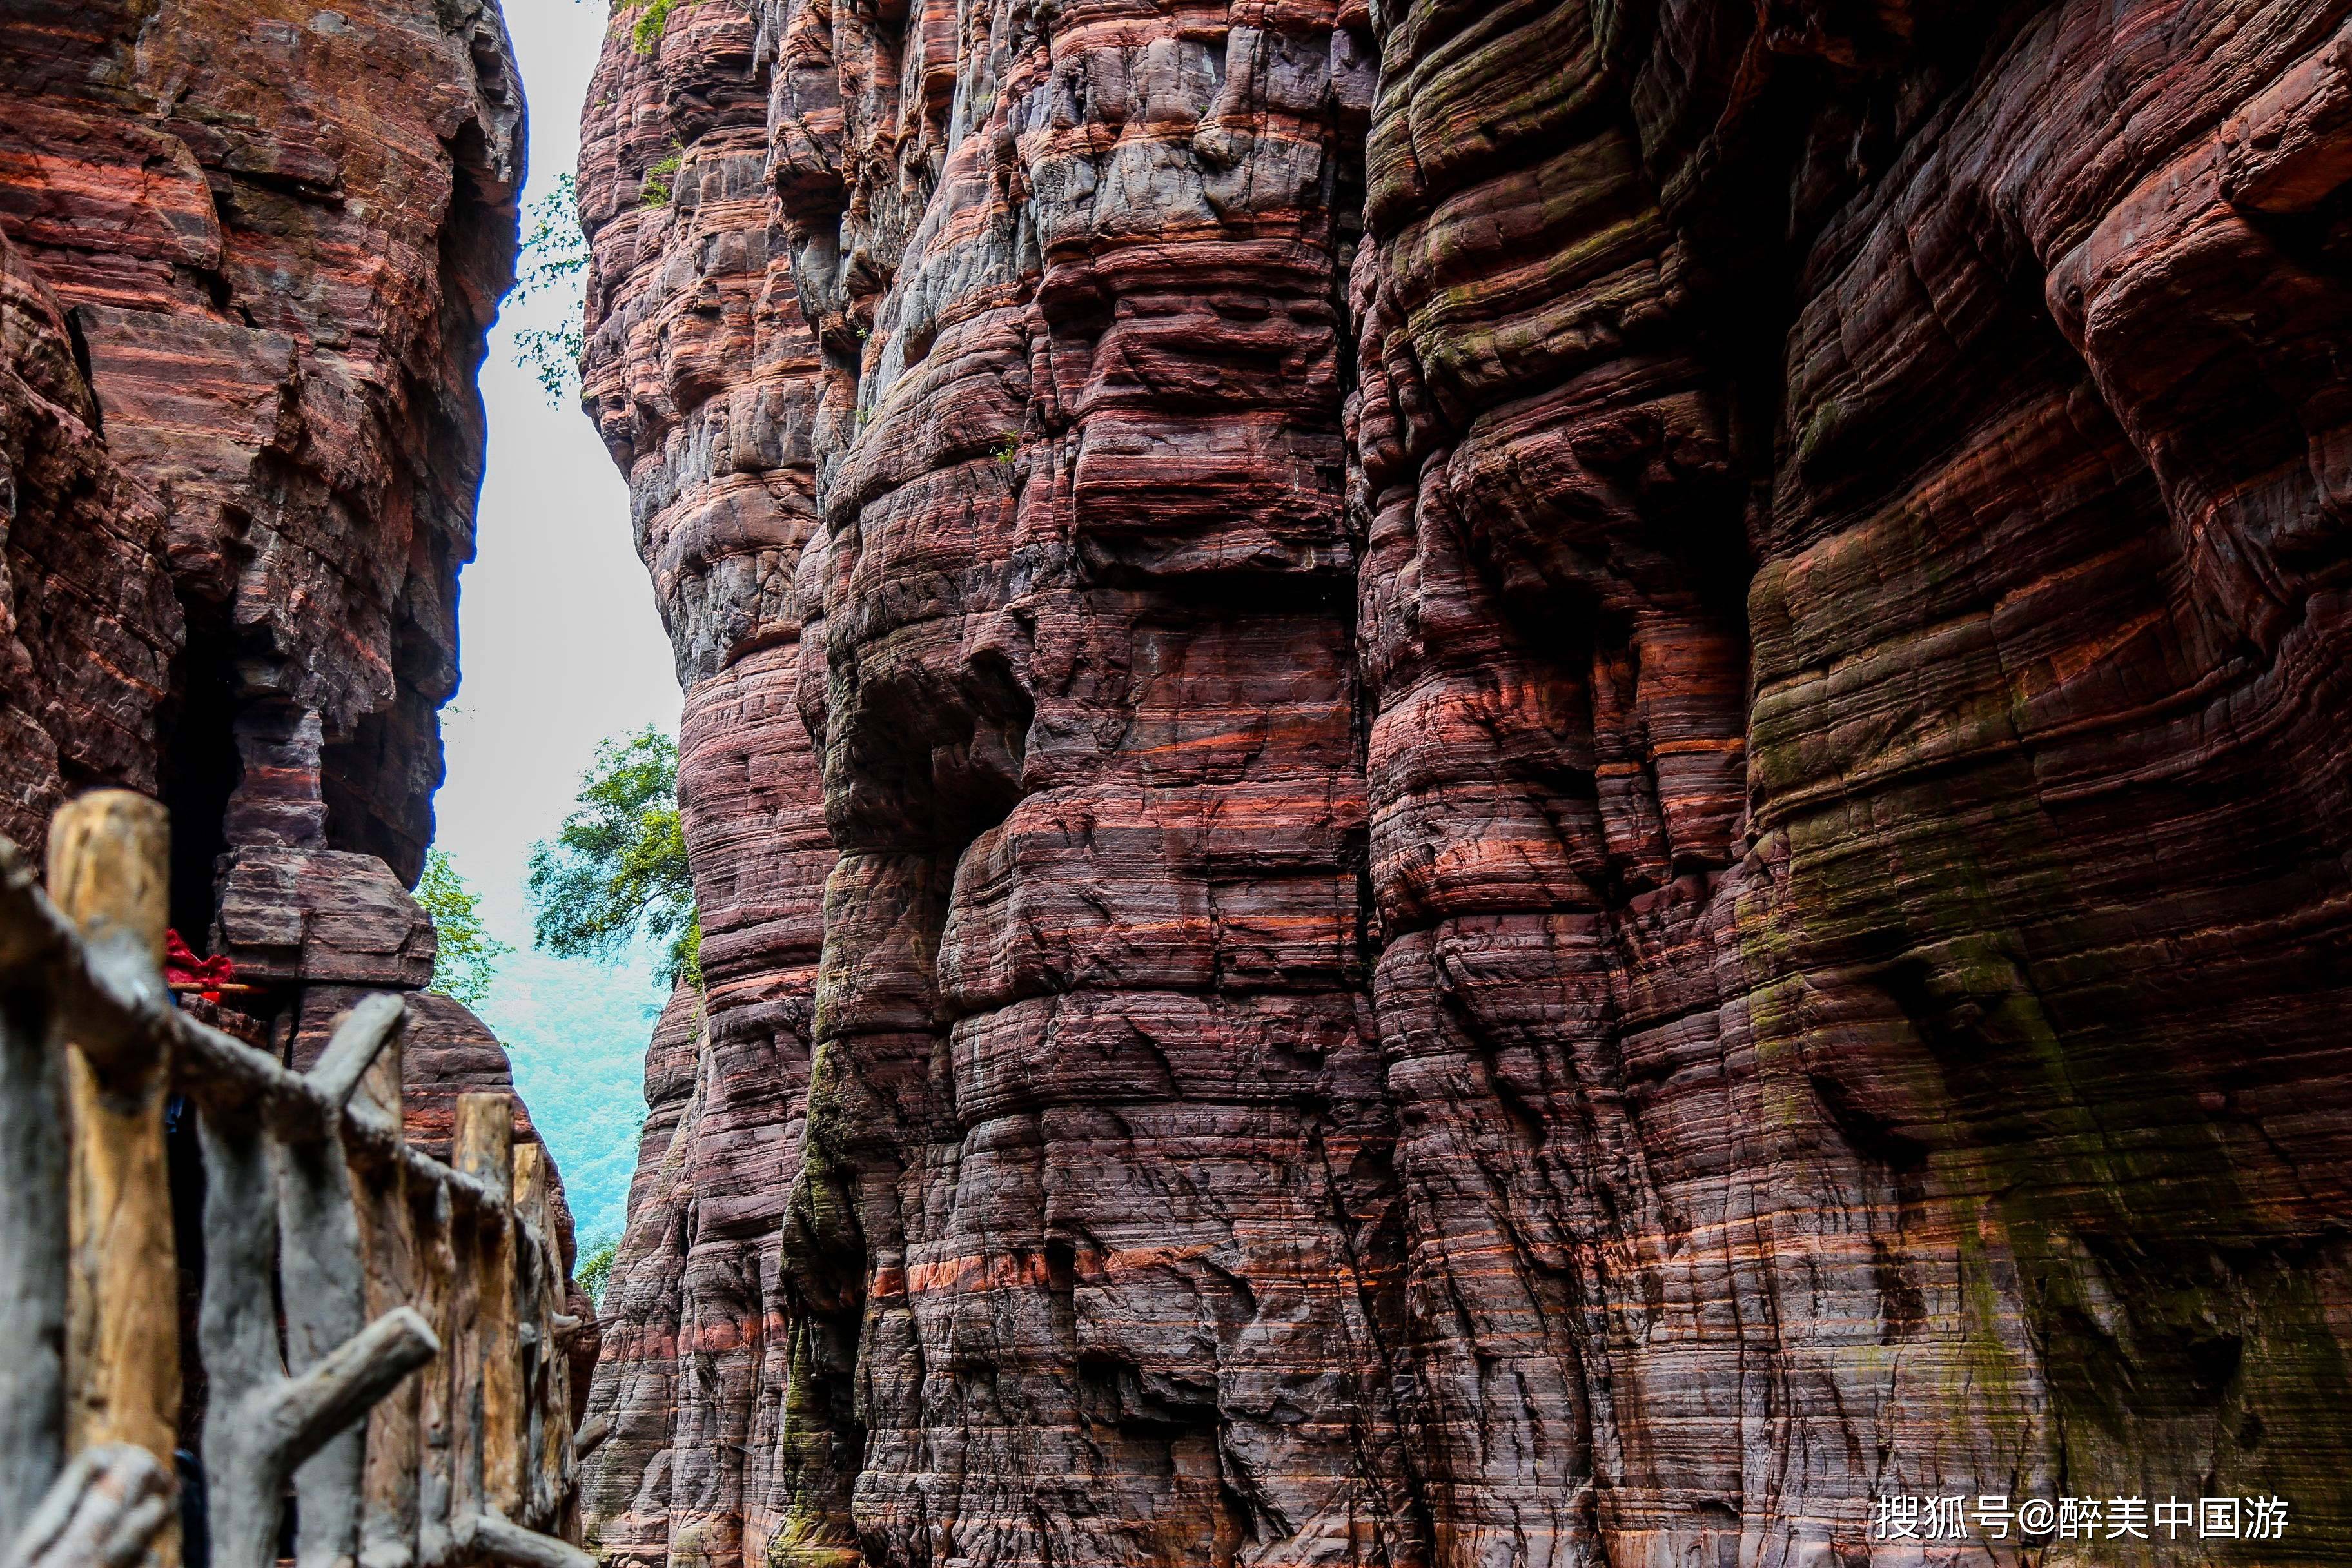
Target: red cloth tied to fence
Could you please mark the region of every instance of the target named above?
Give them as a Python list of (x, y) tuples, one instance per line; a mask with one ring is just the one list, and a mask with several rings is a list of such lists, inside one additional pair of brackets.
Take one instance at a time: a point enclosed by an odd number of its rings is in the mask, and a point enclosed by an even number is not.
[(234, 983), (236, 971), (232, 961), (226, 956), (198, 958), (174, 929), (165, 932), (164, 973), (168, 985), (175, 989), (198, 989), (205, 1001), (218, 1003), (222, 995), (217, 987)]

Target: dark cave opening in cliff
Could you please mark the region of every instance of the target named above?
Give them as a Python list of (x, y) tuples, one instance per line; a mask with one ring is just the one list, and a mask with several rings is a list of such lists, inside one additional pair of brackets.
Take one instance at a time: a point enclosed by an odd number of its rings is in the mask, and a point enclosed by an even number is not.
[[(174, 661), (158, 790), (170, 816), (168, 924), (199, 953), (210, 948), (218, 861), (226, 849), (225, 814), (242, 771), (235, 742), (235, 676), (224, 616), (191, 605), (186, 646)], [(204, 1225), (205, 1182), (193, 1105), (174, 1097), (166, 1110), (166, 1150), (177, 1279), (178, 1363), (182, 1377), (178, 1430), (178, 1478), (183, 1489), (182, 1523), (189, 1568), (203, 1568), (209, 1556), (203, 1480), (195, 1460), (209, 1388), (198, 1344), (198, 1321), (205, 1274)]]
[(169, 923), (194, 950), (205, 951), (214, 917), (216, 864), (227, 847), (224, 825), (228, 803), (241, 774), (233, 726), (236, 707), (231, 639), (225, 627), (204, 624), (219, 618), (192, 605), (186, 647), (174, 662), (173, 696), (159, 780), (159, 795), (171, 815)]

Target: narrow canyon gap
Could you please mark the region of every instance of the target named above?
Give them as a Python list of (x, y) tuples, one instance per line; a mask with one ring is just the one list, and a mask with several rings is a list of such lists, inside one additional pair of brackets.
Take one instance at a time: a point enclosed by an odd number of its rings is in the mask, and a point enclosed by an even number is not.
[(586, 115), (581, 190), (593, 247), (584, 400), (622, 469), (688, 697), (680, 782), (708, 988), (674, 996), (646, 1061), (648, 1117), (591, 1408), (614, 1419), (585, 1500), (602, 1550), (627, 1565), (1382, 1563), (1474, 1568), (1914, 1563), (1921, 1545), (1870, 1538), (1874, 1496), (2280, 1494), (2295, 1511), (2282, 1542), (2101, 1542), (2099, 1562), (2352, 1560), (2352, 1018), (2351, 395), (2352, 2), (2042, 0), (2038, 3), (1352, 0), (682, 0), (614, 15)]

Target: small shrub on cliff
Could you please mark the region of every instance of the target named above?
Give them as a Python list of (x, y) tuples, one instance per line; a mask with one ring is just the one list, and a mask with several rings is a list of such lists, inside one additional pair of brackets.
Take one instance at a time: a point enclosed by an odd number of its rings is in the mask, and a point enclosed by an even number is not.
[(519, 326), (514, 334), (516, 359), (536, 377), (551, 404), (560, 404), (578, 388), (580, 364), (584, 353), (584, 280), (591, 258), (588, 242), (579, 220), (576, 179), (565, 172), (548, 195), (531, 205), (528, 215), (531, 226), (522, 241), (517, 284), (509, 300), (517, 305), (546, 293), (568, 294), (567, 309), (557, 326)]
[(497, 960), (514, 950), (488, 932), (478, 918), (478, 897), (457, 872), (445, 849), (431, 849), (415, 896), (433, 921), (438, 944), (433, 978), (427, 989), (477, 1008), (487, 996), (496, 973)]
[(680, 0), (652, 0), (641, 11), (632, 29), (632, 41), (635, 51), (640, 54), (651, 54), (656, 52), (672, 15)]
[(682, 145), (673, 142), (671, 151), (647, 167), (642, 183), (640, 199), (642, 206), (656, 207), (668, 205), (676, 198), (672, 182), (683, 164), (685, 153)]
[(650, 726), (639, 733), (604, 741), (582, 780), (575, 810), (566, 817), (553, 844), (539, 843), (532, 850), (528, 883), (538, 945), (561, 956), (617, 960), (640, 935), (668, 943), (664, 976), (672, 984), (700, 984), (698, 922), (677, 804), (677, 753), (675, 741)]

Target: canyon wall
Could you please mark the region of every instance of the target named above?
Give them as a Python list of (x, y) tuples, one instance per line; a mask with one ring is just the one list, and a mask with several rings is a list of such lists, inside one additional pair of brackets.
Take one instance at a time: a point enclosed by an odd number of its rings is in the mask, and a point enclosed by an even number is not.
[[(190, 852), (257, 844), (317, 844), (377, 855), (413, 881), (431, 835), (430, 795), (440, 776), (436, 710), (456, 686), (456, 574), (470, 555), (485, 428), (473, 377), (498, 299), (511, 280), (524, 106), (499, 12), (482, 0), (314, 11), (228, 0), (70, 4), (32, 0), (0, 17), (13, 112), (0, 128), (0, 227), (68, 312), (74, 355), (107, 451), (137, 489), (86, 574), (71, 574), (41, 535), (10, 543), (17, 621), (64, 643), (48, 663), (60, 691), (11, 682), (11, 706), (50, 736), (53, 763), (26, 747), (0, 831), (34, 845), (60, 790), (114, 781), (181, 797), (184, 837), (226, 812), (226, 832)], [(107, 673), (78, 671), (68, 645)]]
[[(475, 380), (499, 300), (513, 279), (525, 108), (500, 13), (485, 0), (403, 0), (339, 11), (248, 0), (24, 0), (0, 8), (0, 831), (39, 858), (50, 813), (70, 793), (111, 784), (161, 797), (173, 815), (172, 923), (195, 950), (232, 958), (240, 985), (221, 1021), (299, 1067), (321, 1048), (333, 1016), (364, 990), (417, 991), (432, 978), (436, 936), (408, 890), (423, 865), (442, 767), (437, 710), (457, 687), (457, 574), (470, 557), (487, 429)], [(513, 1089), (506, 1053), (465, 1007), (419, 994), (406, 1040), (411, 1136), (445, 1154), (457, 1092)]]
[[(616, 1421), (584, 1500), (608, 1560), (770, 1567), (1010, 1563), (1511, 1565), (2352, 1560), (2352, 4), (2326, 0), (2032, 0), (2016, 5), (1074, 0), (682, 0), (614, 14), (586, 116), (582, 212), (593, 246), (584, 400), (622, 468), (688, 696), (680, 777), (709, 984), (674, 999), (647, 1060), (648, 1122), (592, 1404)], [(2284, 1497), (2283, 1538), (1881, 1539), (1874, 1498)]]
[[(808, 677), (815, 593), (794, 581), (814, 566), (816, 453), (841, 444), (854, 374), (829, 364), (801, 310), (766, 176), (766, 98), (751, 69), (753, 25), (739, 7), (684, 5), (671, 25), (692, 49), (658, 57), (634, 51), (625, 11), (590, 89), (581, 167), (583, 216), (597, 234), (584, 399), (630, 484), (635, 535), (674, 645), (685, 700), (679, 760), (681, 811), (699, 907), (704, 990), (673, 996), (646, 1056), (646, 1121), (626, 1229), (604, 1299), (603, 1412), (614, 1425), (583, 1506), (604, 1550), (636, 1560), (751, 1561), (781, 1526), (780, 1421), (793, 1351), (778, 1264), (783, 1213), (800, 1163), (825, 880), (835, 858), (825, 830), (824, 789), (803, 700), (823, 690), (822, 664)], [(668, 181), (675, 203), (643, 199)]]

